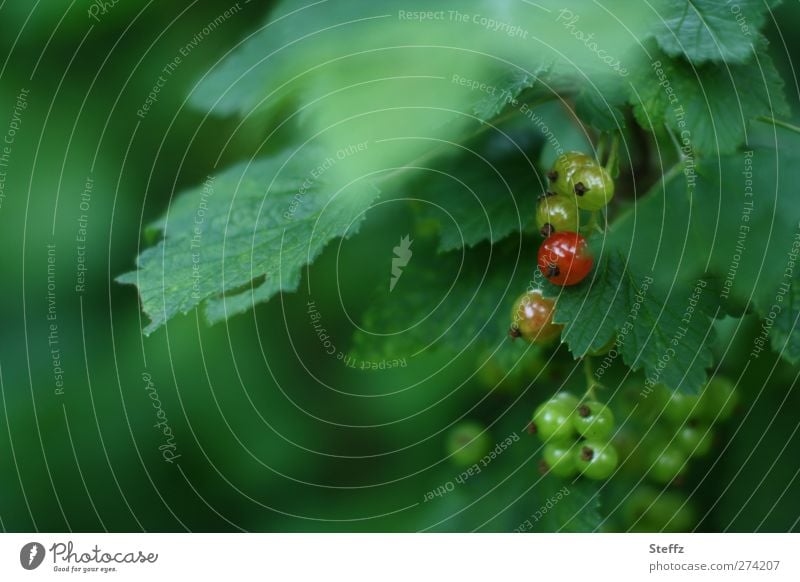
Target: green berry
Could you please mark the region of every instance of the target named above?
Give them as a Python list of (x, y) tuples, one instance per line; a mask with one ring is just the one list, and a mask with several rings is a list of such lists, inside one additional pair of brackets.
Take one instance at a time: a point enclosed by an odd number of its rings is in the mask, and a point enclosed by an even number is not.
[(462, 466), (469, 466), (475, 464), (487, 454), (491, 447), (492, 441), (487, 429), (478, 423), (470, 421), (466, 421), (458, 424), (449, 432), (446, 442), (447, 453), (455, 464)]
[(551, 401), (557, 401), (562, 403), (566, 405), (571, 410), (575, 410), (578, 406), (580, 401), (576, 396), (566, 391), (562, 391), (557, 393), (552, 396)]
[(532, 418), (532, 428), (540, 437), (543, 441), (547, 441), (551, 439), (558, 440), (565, 440), (574, 438), (575, 434), (571, 419), (573, 408), (567, 403), (557, 400), (549, 400), (538, 407), (535, 411)]
[(711, 449), (713, 440), (713, 432), (706, 426), (690, 421), (679, 429), (675, 438), (676, 444), (687, 454), (692, 457), (701, 457), (707, 455)]
[(551, 190), (558, 194), (570, 197), (574, 196), (572, 177), (577, 170), (584, 165), (594, 163), (594, 160), (588, 155), (578, 152), (571, 151), (563, 154), (556, 159), (552, 169), (548, 175)]
[(682, 474), (687, 460), (687, 454), (676, 446), (670, 445), (652, 455), (648, 476), (657, 483), (666, 484), (670, 483)]
[(665, 418), (675, 424), (680, 425), (697, 416), (699, 412), (698, 397), (693, 395), (688, 395), (675, 391), (669, 394), (666, 401), (663, 412)]
[(541, 235), (546, 238), (555, 232), (568, 231), (573, 232), (577, 232), (579, 227), (579, 211), (576, 203), (573, 197), (552, 194), (548, 193), (540, 199), (537, 207), (536, 218), (537, 226), (540, 230)]
[(578, 433), (588, 439), (595, 440), (601, 440), (608, 439), (611, 435), (614, 429), (614, 416), (610, 409), (606, 406), (598, 402), (593, 401), (589, 401), (579, 405), (575, 413), (572, 418), (574, 427)]
[(726, 421), (732, 414), (739, 400), (739, 394), (735, 389), (733, 384), (729, 379), (719, 376), (710, 380), (703, 390), (700, 395), (699, 416), (703, 420), (710, 423)]
[(598, 164), (593, 163), (578, 168), (571, 177), (573, 189), (576, 197), (577, 206), (582, 209), (594, 211), (604, 208), (612, 199), (614, 192), (614, 184), (612, 178), (606, 169)]
[(576, 464), (576, 455), (575, 450), (577, 445), (571, 441), (565, 442), (552, 442), (547, 444), (544, 448), (543, 455), (543, 459), (546, 464), (549, 471), (555, 475), (560, 477), (567, 478), (575, 476), (578, 471)]
[(606, 479), (613, 473), (617, 466), (618, 462), (618, 455), (616, 450), (612, 444), (598, 441), (587, 440), (577, 444), (576, 464), (580, 473), (590, 479), (597, 480)]
[(693, 510), (683, 495), (673, 491), (660, 491), (648, 486), (641, 486), (634, 490), (624, 503), (622, 512), (625, 520), (632, 531), (637, 532), (658, 532), (673, 533), (690, 531), (696, 523), (696, 517)]

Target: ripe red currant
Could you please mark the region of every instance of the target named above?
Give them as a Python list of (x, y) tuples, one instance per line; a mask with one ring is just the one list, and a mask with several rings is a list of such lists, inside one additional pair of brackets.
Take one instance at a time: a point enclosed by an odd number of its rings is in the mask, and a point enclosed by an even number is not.
[(543, 297), (541, 291), (537, 289), (525, 293), (516, 300), (512, 312), (512, 322), (510, 332), (512, 338), (520, 337), (530, 342), (544, 343), (552, 340), (560, 335), (563, 326), (552, 323), (552, 317), (555, 305), (553, 300)]
[(538, 203), (536, 217), (537, 225), (543, 237), (548, 237), (555, 232), (566, 231), (577, 231), (579, 224), (579, 210), (573, 197), (548, 193), (543, 196)]
[(589, 250), (585, 238), (576, 232), (556, 232), (543, 242), (538, 252), (538, 266), (543, 275), (553, 284), (567, 286), (578, 284), (589, 274), (593, 265), (593, 258)]

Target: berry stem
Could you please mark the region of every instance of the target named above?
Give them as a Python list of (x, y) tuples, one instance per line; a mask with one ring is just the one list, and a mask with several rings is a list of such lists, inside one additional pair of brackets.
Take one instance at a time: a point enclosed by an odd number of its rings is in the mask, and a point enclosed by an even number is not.
[(595, 153), (598, 160), (602, 160), (605, 154), (607, 143), (607, 138), (605, 134), (604, 134), (599, 138)]
[(800, 127), (790, 123), (766, 115), (762, 115), (755, 118), (758, 121), (771, 124), (777, 127), (780, 127), (791, 131), (800, 134)]
[(598, 382), (594, 374), (592, 363), (592, 358), (586, 355), (583, 359), (583, 369), (587, 387), (585, 395), (592, 400), (597, 400), (595, 389), (597, 388), (601, 388), (604, 386), (599, 382)]
[(612, 137), (609, 155), (606, 163), (605, 168), (613, 178), (618, 175), (618, 159), (619, 141), (619, 136), (616, 132)]
[(604, 232), (599, 220), (600, 215), (600, 211), (592, 211), (590, 215), (589, 219), (587, 223), (580, 228), (581, 232), (587, 237), (595, 230), (601, 234)]

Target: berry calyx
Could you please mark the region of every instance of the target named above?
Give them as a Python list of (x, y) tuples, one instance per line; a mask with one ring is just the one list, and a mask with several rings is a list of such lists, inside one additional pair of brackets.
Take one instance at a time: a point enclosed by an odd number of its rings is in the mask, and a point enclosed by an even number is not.
[(566, 402), (552, 399), (541, 404), (534, 412), (531, 423), (535, 431), (544, 442), (553, 439), (562, 441), (574, 438), (575, 434), (574, 428), (571, 422), (571, 417), (574, 409)]
[(590, 440), (603, 440), (610, 437), (614, 428), (614, 417), (612, 412), (607, 406), (595, 401), (590, 401), (579, 405), (575, 414), (572, 418), (574, 427), (579, 434)]
[(577, 205), (572, 197), (560, 195), (544, 196), (539, 202), (537, 207), (536, 218), (537, 226), (540, 230), (540, 234), (546, 238), (556, 232), (567, 231), (577, 231), (579, 226), (579, 211)]
[(544, 343), (548, 342), (559, 336), (563, 326), (551, 322), (555, 304), (553, 300), (543, 297), (541, 290), (533, 290), (525, 293), (516, 300), (512, 312), (512, 322), (509, 334), (513, 339), (519, 337), (529, 342)]
[(594, 260), (590, 252), (585, 238), (576, 232), (556, 232), (543, 242), (538, 252), (538, 266), (543, 275), (553, 284), (567, 286), (578, 284), (588, 275), (592, 268)]
[(614, 471), (618, 464), (618, 455), (616, 450), (612, 444), (590, 440), (579, 443), (577, 449), (576, 464), (581, 474), (591, 479), (600, 480), (608, 478)]
[(614, 185), (612, 177), (604, 167), (593, 163), (579, 168), (572, 174), (572, 180), (577, 206), (582, 209), (593, 211), (599, 210), (606, 206), (612, 198), (614, 193)]

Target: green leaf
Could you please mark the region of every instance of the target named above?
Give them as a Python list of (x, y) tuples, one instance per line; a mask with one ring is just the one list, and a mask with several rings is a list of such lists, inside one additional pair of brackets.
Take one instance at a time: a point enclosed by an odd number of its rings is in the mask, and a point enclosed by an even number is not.
[(637, 120), (642, 127), (657, 131), (664, 125), (668, 126), (682, 146), (686, 146), (699, 155), (727, 154), (733, 152), (745, 141), (748, 122), (761, 115), (780, 116), (789, 112), (783, 89), (783, 83), (770, 57), (765, 53), (759, 54), (745, 64), (721, 66), (711, 64), (694, 67), (683, 60), (669, 59), (655, 52), (651, 61), (640, 64), (635, 68), (631, 82), (632, 90), (630, 98)]
[(563, 288), (546, 287), (547, 294), (557, 299), (554, 321), (566, 325), (561, 337), (576, 358), (605, 346), (616, 335), (616, 350), (622, 354), (623, 361), (634, 370), (643, 369), (650, 384), (664, 384), (674, 389), (690, 392), (697, 392), (707, 379), (706, 370), (713, 360), (709, 342), (713, 338), (710, 316), (714, 314), (707, 294), (708, 283), (699, 280), (694, 288), (678, 287), (665, 296), (654, 283), (655, 273), (633, 271), (623, 255), (616, 250), (604, 254), (595, 267), (591, 279), (575, 287)]
[(377, 195), (377, 190), (363, 183), (340, 190), (336, 181), (336, 158), (322, 150), (306, 148), (298, 151), (287, 151), (275, 157), (238, 165), (207, 181), (203, 186), (183, 193), (156, 226), (164, 232), (164, 239), (158, 245), (143, 252), (137, 260), (137, 270), (119, 277), (118, 282), (138, 285), (143, 309), (151, 320), (145, 331), (149, 334), (178, 313), (185, 313), (202, 304), (207, 305), (209, 318), (213, 321), (244, 311), (280, 292), (294, 290), (299, 283), (302, 267), (314, 260), (331, 239), (356, 233), (366, 211)]
[(738, 0), (734, 3), (717, 0), (673, 0), (663, 4), (658, 16), (663, 19), (664, 27), (655, 35), (659, 45), (668, 55), (675, 57), (684, 56), (694, 63), (699, 64), (708, 61), (735, 63), (743, 63), (751, 57), (753, 50), (753, 45), (761, 39), (758, 29), (764, 24), (768, 7), (763, 0)]
[(567, 480), (552, 478), (547, 478), (540, 489), (542, 497), (542, 504), (539, 510), (543, 517), (542, 522), (543, 526), (542, 531), (577, 533), (595, 532), (601, 527), (603, 520), (600, 510), (599, 487), (598, 483), (583, 479)]
[(586, 88), (579, 91), (575, 97), (575, 113), (582, 121), (598, 130), (607, 132), (618, 131), (626, 126), (624, 115), (620, 108), (625, 102), (624, 85), (617, 80), (615, 84), (604, 83), (602, 86), (598, 86), (591, 89)]
[(536, 155), (543, 147), (542, 141), (535, 142), (524, 134), (491, 131), (489, 135), (461, 146), (451, 147), (451, 155), (441, 160), (432, 171), (422, 173), (420, 178), (410, 183), (408, 188), (421, 200), (420, 213), (423, 220), (437, 221), (439, 229), (439, 251), (445, 252), (475, 245), (486, 240), (495, 243), (525, 227), (534, 213), (537, 193), (546, 190), (546, 179), (535, 167)]
[[(507, 339), (512, 303), (523, 293), (530, 278), (532, 266), (524, 257), (532, 256), (533, 249), (523, 249), (518, 242), (509, 240), (493, 247), (484, 244), (473, 250), (431, 255), (426, 263), (404, 273), (402, 287), (398, 286), (391, 295), (377, 295), (362, 317), (361, 328), (370, 332), (359, 331), (355, 333), (352, 351), (360, 359), (375, 360), (410, 357), (429, 349), (441, 349), (454, 354), (475, 349), (480, 351), (507, 341), (510, 349), (520, 358), (530, 349), (529, 345)], [(419, 248), (415, 253), (415, 261), (425, 261), (424, 252)], [(399, 325), (406, 331), (397, 334)], [(373, 333), (388, 334), (376, 337)]]
[(495, 79), (486, 84), (486, 88), (479, 94), (480, 96), (472, 106), (472, 111), (480, 120), (489, 121), (508, 107), (519, 108), (520, 104), (519, 97), (525, 90), (533, 87), (537, 81), (538, 75), (544, 72), (545, 67), (538, 67), (535, 71), (529, 72), (516, 68), (502, 68)]
[(796, 199), (796, 184), (800, 182), (800, 162), (781, 134), (777, 135), (779, 151), (759, 148), (685, 167), (687, 174), (681, 172), (681, 165), (669, 172), (665, 184), (657, 183), (649, 194), (637, 202), (635, 211), (620, 217), (606, 241), (607, 248), (625, 251), (630, 272), (650, 272), (669, 274), (668, 283), (656, 281), (661, 293), (673, 286), (685, 294), (699, 277), (716, 282), (706, 293), (709, 301), (735, 314), (754, 309), (764, 321), (764, 341), (753, 346), (752, 357), (757, 358), (768, 345), (770, 336), (774, 348), (790, 361), (797, 361), (800, 336), (796, 291), (798, 271), (797, 252), (800, 233), (800, 207)]
[[(783, 298), (780, 302), (780, 310), (775, 318), (774, 323), (770, 329), (773, 349), (789, 362), (796, 365), (800, 360), (800, 278), (795, 274), (792, 282), (780, 287), (780, 291), (786, 295), (775, 295)], [(760, 310), (764, 317), (770, 316), (768, 311), (765, 315), (763, 305)]]

